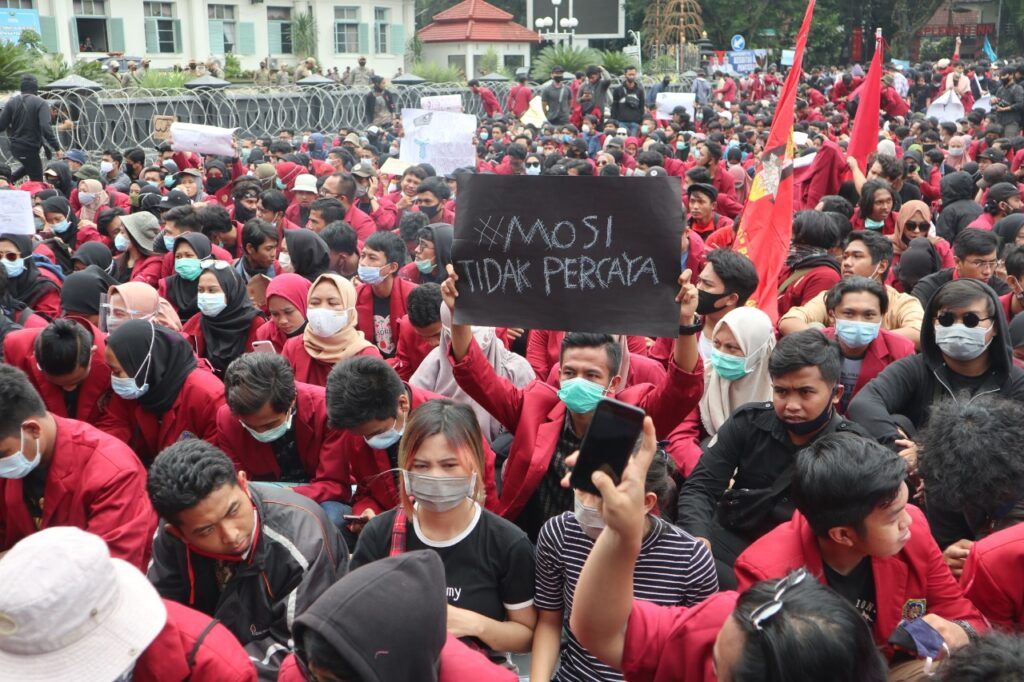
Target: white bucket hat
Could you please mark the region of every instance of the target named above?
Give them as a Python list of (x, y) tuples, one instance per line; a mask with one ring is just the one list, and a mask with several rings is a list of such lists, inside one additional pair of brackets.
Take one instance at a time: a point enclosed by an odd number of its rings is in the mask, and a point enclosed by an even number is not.
[(315, 194), (318, 193), (317, 180), (315, 176), (308, 174), (300, 174), (295, 179), (293, 187), (293, 191), (299, 191), (310, 192)]
[(53, 527), (33, 534), (17, 543), (0, 562), (0, 585), (8, 586), (0, 594), (0, 677), (21, 682), (42, 681), (110, 682), (128, 669), (162, 630), (166, 621), (166, 610), (155, 589), (138, 569), (123, 560), (110, 557), (106, 544), (101, 538), (74, 527)]

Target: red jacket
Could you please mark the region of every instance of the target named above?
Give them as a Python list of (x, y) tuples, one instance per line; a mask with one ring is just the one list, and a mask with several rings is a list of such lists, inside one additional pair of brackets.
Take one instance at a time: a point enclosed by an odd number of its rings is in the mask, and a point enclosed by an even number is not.
[(397, 348), (395, 357), (391, 363), (395, 370), (404, 381), (408, 381), (418, 368), (426, 356), (436, 347), (418, 334), (407, 315), (399, 319)]
[(516, 85), (510, 89), (506, 105), (506, 107), (515, 117), (519, 118), (528, 110), (533, 93), (531, 87), (524, 85)]
[(492, 90), (486, 87), (478, 87), (478, 94), (481, 99), (485, 116), (492, 116), (503, 113), (501, 105)]
[[(346, 430), (342, 438), (341, 451), (346, 454), (346, 468), (342, 480), (351, 481), (356, 487), (353, 499), (353, 514), (360, 515), (367, 509), (372, 509), (377, 515), (394, 507), (400, 502), (397, 484), (397, 475), (386, 450), (371, 448), (362, 437)], [(485, 439), (485, 462), (484, 482), (486, 493), (485, 507), (494, 511), (497, 504), (494, 470), (494, 454)], [(438, 394), (413, 386), (406, 385), (410, 393), (412, 411), (430, 400), (446, 398)]]
[(244, 648), (227, 628), (207, 615), (171, 600), (162, 599), (167, 612), (166, 625), (136, 661), (132, 676), (134, 682), (257, 682), (256, 671)]
[[(293, 369), (296, 381), (323, 387), (326, 383), (327, 377), (334, 366), (334, 363), (323, 362), (310, 356), (303, 343), (303, 335), (299, 334), (286, 342), (281, 354), (289, 363)], [(371, 346), (364, 349), (355, 356), (365, 356), (382, 357), (376, 347)]]
[(906, 101), (901, 97), (893, 86), (885, 86), (880, 93), (880, 99), (881, 107), (885, 112), (888, 117), (893, 118), (898, 116), (904, 117), (909, 113), (910, 108)]
[[(644, 383), (658, 385), (664, 380), (666, 373), (666, 366), (644, 354), (630, 352), (629, 357), (629, 366), (627, 375), (622, 386), (623, 389)], [(557, 389), (560, 387), (560, 363), (555, 363), (546, 378), (547, 383)]]
[(666, 451), (672, 458), (676, 465), (677, 470), (685, 477), (689, 477), (695, 468), (703, 452), (700, 444), (708, 435), (700, 415), (699, 406), (691, 411), (669, 435), (665, 447)]
[(397, 229), (401, 213), (393, 201), (384, 196), (377, 196), (378, 208), (374, 211), (366, 210), (373, 208), (369, 202), (359, 205), (360, 210), (369, 215), (378, 231)]
[(163, 257), (159, 255), (144, 257), (136, 263), (132, 269), (129, 281), (145, 283), (157, 289), (162, 278), (163, 264)]
[(734, 219), (742, 212), (743, 206), (737, 199), (735, 183), (723, 160), (716, 165), (709, 169), (712, 175), (712, 183), (718, 191), (716, 207), (719, 212), (729, 218)]
[(383, 353), (393, 356), (399, 337), (399, 320), (407, 314), (407, 300), (410, 293), (418, 285), (397, 277), (392, 277), (393, 284), (389, 300), (389, 325), (391, 332), (391, 348), (381, 348), (378, 341), (374, 325), (374, 297), (371, 285), (361, 284), (357, 289), (356, 309), (358, 318), (357, 328), (364, 333), (365, 338), (376, 346)]
[(23, 479), (5, 479), (0, 482), (0, 551), (7, 551), (20, 540), (42, 529), (57, 526), (73, 526), (99, 536), (106, 542), (113, 557), (123, 559), (145, 572), (150, 557), (152, 540), (158, 521), (146, 491), (146, 472), (138, 458), (128, 447), (88, 424), (54, 415), (57, 427), (53, 455), (46, 478), (42, 519), (38, 529), (23, 498)]
[[(965, 620), (981, 634), (988, 630), (988, 624), (984, 617), (965, 596), (943, 560), (942, 553), (932, 536), (923, 512), (912, 504), (907, 509), (912, 519), (911, 537), (902, 550), (894, 556), (871, 558), (876, 597), (876, 615), (873, 631), (876, 643), (889, 659), (894, 654), (887, 640), (904, 617), (904, 612), (912, 602), (922, 604), (925, 610), (920, 614), (933, 613), (949, 620)], [(795, 568), (804, 567), (822, 583), (826, 584), (822, 559), (815, 533), (799, 512), (795, 512), (792, 520), (777, 527), (750, 545), (737, 559), (734, 567), (740, 592), (744, 591), (756, 582), (782, 577)]]
[[(339, 448), (342, 432), (328, 428), (324, 387), (296, 382), (296, 410), (292, 426), (299, 456), (311, 482), (294, 488), (294, 492), (304, 495), (319, 503), (330, 500), (348, 501), (351, 496), (346, 474), (345, 453)], [(282, 473), (273, 451), (271, 444), (259, 442), (248, 433), (226, 403), (217, 410), (217, 444), (232, 460), (238, 470), (247, 472), (250, 481), (278, 481)]]
[(719, 99), (725, 102), (730, 103), (736, 99), (737, 95), (737, 86), (735, 81), (731, 78), (725, 78), (721, 87), (714, 90), (714, 94), (719, 96)]
[(630, 682), (645, 682), (712, 681), (716, 679), (713, 669), (713, 648), (719, 632), (733, 611), (738, 597), (736, 592), (726, 591), (713, 595), (703, 602), (693, 607), (664, 607), (640, 600), (634, 600), (626, 628), (621, 671)]
[[(201, 328), (202, 313), (195, 313), (183, 326), (181, 332), (191, 344), (195, 352), (197, 358), (206, 358), (205, 351), (205, 336)], [(258, 339), (257, 332), (267, 320), (257, 314), (251, 321), (246, 344), (243, 353), (252, 352), (252, 342)]]
[[(815, 266), (788, 285), (784, 291), (778, 295), (778, 310), (781, 317), (794, 306), (804, 305), (822, 291), (826, 291), (840, 281), (841, 275), (837, 270), (825, 265)], [(780, 285), (788, 279), (795, 271), (785, 266), (779, 276)]]
[[(870, 381), (876, 377), (885, 367), (902, 358), (916, 353), (913, 342), (904, 337), (884, 329), (880, 329), (877, 337), (868, 347), (867, 353), (865, 354), (858, 379), (854, 387), (852, 398)], [(823, 334), (830, 339), (835, 340), (836, 334), (834, 326), (822, 330)]]
[[(458, 362), (449, 354), (457, 384), (515, 436), (504, 470), (504, 484), (497, 513), (509, 519), (515, 519), (529, 500), (547, 471), (562, 430), (567, 408), (557, 397), (557, 391), (542, 380), (535, 380), (522, 389), (497, 374), (474, 340), (466, 356)], [(615, 395), (616, 399), (641, 407), (653, 418), (659, 434), (664, 437), (677, 425), (682, 417), (697, 404), (703, 391), (703, 369), (699, 362), (694, 372), (685, 372), (671, 361), (665, 381), (657, 386), (646, 384), (626, 389)]]
[[(561, 331), (531, 330), (529, 334), (526, 353), (526, 358), (539, 379), (546, 380), (549, 375), (551, 368), (560, 363), (561, 351), (561, 345), (566, 333)], [(646, 337), (628, 336), (627, 343), (629, 352), (643, 355), (647, 355)]]
[(57, 416), (77, 418), (86, 423), (95, 424), (102, 414), (111, 396), (110, 370), (105, 361), (105, 335), (96, 328), (92, 328), (94, 350), (92, 354), (90, 371), (84, 382), (78, 387), (77, 415), (68, 415), (64, 397), (64, 390), (49, 381), (38, 365), (34, 351), (34, 344), (42, 329), (32, 328), (10, 332), (3, 340), (3, 361), (24, 371), (42, 398), (47, 410)]
[(370, 236), (378, 230), (378, 226), (370, 216), (360, 209), (353, 203), (344, 218), (344, 222), (348, 223), (355, 231), (360, 242), (364, 242)]
[(1007, 630), (1020, 632), (1024, 627), (1024, 534), (1024, 522), (997, 532), (975, 543), (971, 549), (961, 577), (961, 585), (967, 598), (996, 626)]
[(113, 396), (106, 412), (97, 425), (100, 429), (130, 445), (144, 462), (150, 462), (163, 449), (180, 440), (197, 438), (216, 443), (216, 419), (217, 409), (224, 404), (224, 390), (222, 382), (210, 371), (197, 367), (190, 374), (182, 386), (172, 407), (160, 417), (144, 409), (138, 401), (128, 401), (117, 396)]
[[(519, 678), (513, 671), (494, 664), (479, 651), (468, 646), (449, 633), (439, 656), (438, 673), (438, 682), (464, 682), (468, 680), (484, 680), (488, 682), (516, 682)], [(307, 678), (303, 675), (296, 662), (295, 655), (291, 653), (283, 662), (278, 674), (277, 682), (306, 682)]]

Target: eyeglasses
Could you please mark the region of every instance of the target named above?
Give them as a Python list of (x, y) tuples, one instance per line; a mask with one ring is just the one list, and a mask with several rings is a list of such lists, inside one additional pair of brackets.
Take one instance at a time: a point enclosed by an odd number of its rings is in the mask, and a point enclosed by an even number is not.
[(210, 269), (217, 270), (224, 270), (228, 269), (232, 266), (229, 262), (217, 259), (210, 260), (205, 260), (200, 262), (201, 269), (205, 271)]
[(536, 168), (540, 167), (540, 163), (525, 163), (526, 167), (531, 168)]
[(752, 611), (749, 617), (750, 622), (757, 631), (763, 631), (763, 624), (772, 619), (783, 607), (783, 597), (786, 592), (802, 582), (807, 576), (806, 570), (801, 568), (791, 573), (784, 579), (777, 583), (773, 599), (759, 606)]
[(969, 260), (965, 262), (972, 267), (974, 267), (984, 271), (985, 270), (994, 270), (998, 265), (998, 260), (991, 260), (983, 261), (973, 260)]
[(968, 328), (973, 328), (978, 326), (980, 322), (994, 319), (991, 317), (982, 317), (973, 311), (965, 312), (962, 316), (949, 311), (940, 312), (936, 317), (936, 321), (943, 327), (949, 327), (958, 321)]
[(917, 222), (907, 220), (904, 226), (905, 231), (914, 232), (922, 232), (927, 231), (930, 227), (930, 223), (925, 221), (926, 222)]

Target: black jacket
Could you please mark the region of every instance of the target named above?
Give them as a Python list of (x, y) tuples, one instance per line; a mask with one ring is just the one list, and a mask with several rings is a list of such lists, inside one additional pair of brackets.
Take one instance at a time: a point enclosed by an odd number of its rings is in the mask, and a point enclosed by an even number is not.
[(935, 222), (937, 234), (952, 243), (957, 234), (964, 229), (983, 212), (983, 208), (975, 200), (977, 188), (971, 175), (963, 171), (958, 171), (945, 175), (940, 182), (940, 191), (942, 199), (942, 210)]
[(439, 657), (446, 640), (447, 602), (445, 598), (445, 570), (440, 558), (435, 551), (415, 551), (369, 563), (353, 571), (329, 589), (295, 621), (296, 638), (300, 638), (306, 629), (311, 629), (325, 639), (366, 682), (383, 682), (400, 681), (435, 682), (438, 678)]
[[(771, 402), (747, 403), (738, 408), (706, 445), (700, 460), (680, 491), (678, 507), (679, 515), (678, 525), (694, 536), (708, 538), (719, 500), (729, 486), (736, 490), (747, 489), (753, 491), (770, 489), (793, 462), (797, 453), (807, 445), (795, 445), (789, 437)], [(795, 508), (786, 491), (768, 515), (773, 525), (789, 520)], [(816, 437), (839, 431), (850, 431), (863, 435), (868, 435), (856, 425), (837, 415)]]
[(260, 680), (276, 680), (278, 667), (291, 650), (293, 620), (315, 601), (324, 591), (347, 572), (348, 550), (338, 530), (327, 518), (318, 504), (287, 489), (250, 485), (249, 492), (257, 510), (260, 526), (256, 547), (248, 559), (238, 563), (234, 574), (219, 594), (215, 572), (218, 560), (200, 555), (160, 526), (154, 540), (152, 561), (147, 575), (162, 597), (184, 604), (217, 618), (238, 638), (256, 665)]
[(903, 358), (889, 365), (854, 397), (848, 409), (848, 416), (862, 426), (881, 443), (892, 446), (899, 435), (894, 415), (906, 416), (918, 430), (926, 425), (932, 404), (941, 399), (971, 400), (981, 395), (996, 394), (1024, 402), (1024, 371), (1013, 364), (1007, 324), (1001, 303), (992, 288), (978, 283), (989, 297), (996, 311), (995, 323), (998, 330), (987, 351), (991, 361), (990, 369), (981, 386), (968, 396), (954, 386), (962, 384), (946, 364), (944, 358), (935, 341), (934, 320), (936, 313), (932, 298), (925, 308), (924, 322), (921, 329), (920, 353)]
[(620, 122), (641, 123), (645, 112), (645, 95), (643, 85), (636, 80), (634, 90), (627, 90), (625, 83), (616, 86), (612, 91), (612, 101), (611, 114), (613, 118)]
[[(376, 99), (377, 93), (373, 88), (364, 96), (365, 104), (365, 119), (368, 125), (373, 122), (376, 112)], [(393, 114), (395, 113), (396, 107), (393, 94), (388, 89), (384, 89), (380, 92), (384, 100), (387, 110)]]
[(52, 150), (59, 149), (60, 145), (52, 129), (50, 122), (50, 112), (48, 103), (37, 95), (20, 93), (11, 97), (0, 111), (0, 133), (7, 131), (11, 146), (37, 150), (45, 143)]
[[(946, 268), (923, 278), (913, 287), (912, 294), (921, 301), (922, 307), (926, 307), (933, 294), (945, 284), (953, 280), (954, 268)], [(1003, 280), (994, 276), (987, 282), (997, 295), (1001, 296), (1010, 292), (1009, 285)]]

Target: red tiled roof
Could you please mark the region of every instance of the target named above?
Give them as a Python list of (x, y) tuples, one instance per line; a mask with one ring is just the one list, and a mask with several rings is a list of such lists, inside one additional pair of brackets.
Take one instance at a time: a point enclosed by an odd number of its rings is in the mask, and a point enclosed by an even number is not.
[(434, 16), (435, 21), (417, 32), (420, 41), (427, 43), (475, 41), (486, 42), (531, 42), (540, 40), (540, 34), (512, 21), (512, 15), (482, 0), (462, 0), (464, 1)]

